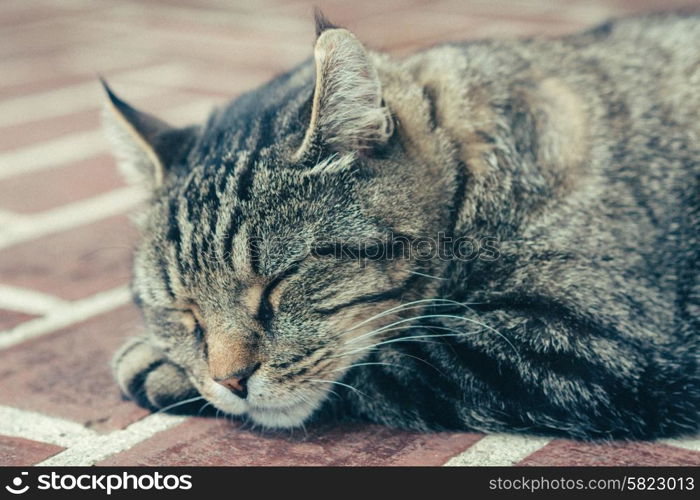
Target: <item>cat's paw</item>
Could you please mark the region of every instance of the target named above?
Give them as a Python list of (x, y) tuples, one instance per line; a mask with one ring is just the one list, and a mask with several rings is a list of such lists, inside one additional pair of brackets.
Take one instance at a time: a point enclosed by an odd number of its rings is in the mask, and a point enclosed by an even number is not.
[(114, 356), (112, 360), (112, 369), (114, 376), (124, 395), (135, 401), (140, 405), (153, 410), (166, 408), (170, 406), (198, 396), (197, 392), (189, 380), (185, 372), (167, 359), (164, 353), (150, 343), (143, 337), (134, 337), (124, 344)]

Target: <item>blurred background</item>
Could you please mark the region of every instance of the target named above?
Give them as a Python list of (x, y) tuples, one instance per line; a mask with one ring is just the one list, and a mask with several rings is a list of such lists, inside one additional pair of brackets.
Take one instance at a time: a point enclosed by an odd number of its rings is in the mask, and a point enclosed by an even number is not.
[[(89, 446), (95, 436), (116, 432), (157, 432), (159, 419), (139, 428), (148, 412), (120, 399), (107, 365), (119, 343), (142, 328), (138, 313), (130, 303), (128, 288), (132, 250), (136, 236), (127, 216), (143, 199), (143, 192), (121, 180), (98, 122), (102, 97), (97, 75), (105, 76), (120, 97), (176, 125), (204, 119), (210, 108), (254, 87), (311, 56), (314, 37), (312, 7), (319, 6), (334, 23), (351, 29), (370, 47), (400, 55), (441, 41), (514, 36), (552, 36), (579, 30), (613, 17), (661, 9), (700, 8), (700, 0), (435, 0), (287, 0), (0, 0), (0, 464), (55, 463), (95, 463), (108, 455)], [(99, 449), (118, 451), (126, 438), (117, 437)], [(209, 433), (219, 425), (193, 423), (200, 433)], [(609, 463), (622, 464), (629, 454), (621, 450)], [(116, 463), (144, 463), (136, 451), (132, 457)], [(267, 453), (252, 443), (248, 453)], [(646, 461), (673, 461), (656, 457), (655, 450)], [(445, 444), (443, 456), (458, 452)], [(699, 455), (692, 456), (677, 463), (694, 463)], [(173, 452), (170, 463), (177, 463), (180, 452)], [(480, 439), (471, 435), (461, 445)], [(352, 443), (373, 440), (365, 435)]]

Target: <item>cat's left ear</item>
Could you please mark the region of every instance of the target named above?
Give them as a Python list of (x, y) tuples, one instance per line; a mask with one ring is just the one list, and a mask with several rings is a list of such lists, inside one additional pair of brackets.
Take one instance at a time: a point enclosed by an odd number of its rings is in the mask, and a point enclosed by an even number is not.
[(377, 71), (367, 51), (359, 40), (348, 30), (336, 27), (329, 22), (317, 10), (316, 17), (317, 38), (314, 51), (316, 78), (310, 122), (303, 141), (296, 154), (299, 159), (317, 143), (325, 149), (334, 152), (347, 152), (367, 150), (387, 142), (392, 135), (394, 126), (391, 114), (383, 102), (380, 82)]
[(118, 97), (103, 79), (102, 84), (106, 94), (106, 104), (103, 119), (104, 125), (114, 146), (120, 169), (127, 180), (145, 185), (153, 190), (163, 184), (169, 171), (179, 163), (183, 162), (196, 138), (197, 127), (175, 128), (149, 114), (136, 109)]

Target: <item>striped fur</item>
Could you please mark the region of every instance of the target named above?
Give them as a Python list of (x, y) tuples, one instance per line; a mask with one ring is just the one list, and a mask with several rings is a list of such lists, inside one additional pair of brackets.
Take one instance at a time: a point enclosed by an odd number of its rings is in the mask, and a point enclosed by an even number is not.
[[(154, 189), (151, 204), (141, 223), (142, 238), (135, 256), (133, 293), (149, 327), (149, 336), (133, 341), (115, 357), (114, 372), (124, 392), (153, 407), (198, 393), (219, 409), (270, 427), (298, 426), (311, 419), (352, 418), (418, 430), (453, 429), (530, 432), (586, 438), (653, 438), (697, 431), (700, 387), (697, 369), (700, 302), (700, 17), (668, 14), (618, 21), (578, 35), (552, 40), (490, 41), (439, 46), (399, 61), (365, 49), (349, 32), (322, 20), (314, 58), (213, 113), (203, 126), (177, 130), (137, 115), (111, 94), (124, 150)], [(214, 382), (250, 370), (245, 399)], [(477, 249), (469, 259), (457, 254), (455, 240)]]

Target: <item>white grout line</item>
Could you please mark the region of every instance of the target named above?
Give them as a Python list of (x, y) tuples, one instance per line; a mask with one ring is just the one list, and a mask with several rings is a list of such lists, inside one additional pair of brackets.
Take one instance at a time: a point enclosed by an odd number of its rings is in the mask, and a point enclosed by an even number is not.
[[(85, 159), (95, 156), (108, 150), (108, 144), (104, 133), (100, 130), (92, 130), (69, 134), (15, 150), (0, 153), (0, 179), (8, 178), (17, 175), (28, 173)], [(91, 103), (95, 106), (100, 100)]]
[(700, 452), (700, 437), (694, 437), (692, 438), (682, 438), (666, 439), (660, 440), (657, 442), (664, 444), (688, 450)]
[[(6, 228), (14, 224), (20, 224), (24, 219), (24, 215), (15, 213), (10, 211), (0, 209), (0, 228)], [(2, 230), (0, 229), (0, 233)]]
[(67, 448), (79, 445), (84, 442), (94, 439), (98, 434), (80, 424), (59, 418), (53, 417), (30, 411), (0, 405), (0, 434), (7, 436), (15, 437), (53, 444)]
[(124, 187), (104, 194), (69, 204), (53, 210), (25, 217), (21, 224), (12, 224), (0, 230), (0, 249), (5, 248), (41, 236), (66, 230), (95, 221), (127, 212), (135, 207), (145, 199), (145, 191), (137, 187)]
[[(100, 102), (102, 92), (98, 81), (96, 80), (66, 86), (56, 89), (0, 101), (0, 127), (8, 127), (14, 125), (56, 117), (66, 114), (90, 109)], [(116, 75), (120, 81), (138, 80), (147, 81), (155, 79), (166, 80), (174, 83), (186, 81), (188, 74), (187, 69), (178, 64), (169, 63), (122, 72)], [(130, 99), (152, 96), (162, 92), (161, 88), (152, 85), (132, 84), (129, 90)]]
[[(173, 19), (189, 21), (196, 16), (198, 22), (215, 25), (223, 25), (229, 27), (234, 34), (239, 24), (261, 31), (268, 29), (273, 21), (276, 31), (303, 33), (308, 30), (311, 18), (311, 13), (305, 18), (294, 17), (278, 13), (272, 20), (270, 12), (264, 16), (260, 16), (260, 9), (269, 9), (280, 6), (275, 2), (258, 1), (254, 2), (240, 2), (236, 7), (236, 16), (223, 15), (221, 10), (208, 8), (180, 6), (171, 4), (162, 9), (161, 15), (166, 19), (173, 18)], [(114, 8), (114, 15), (109, 19), (117, 19), (112, 24), (131, 22), (129, 18), (122, 18), (123, 15), (140, 16), (139, 4), (123, 3)], [(220, 0), (220, 8), (228, 9), (231, 5), (225, 0)], [(220, 40), (215, 34), (211, 37), (205, 32), (198, 32), (199, 36)], [(166, 34), (171, 34), (172, 30), (166, 27), (159, 32)], [(156, 31), (157, 26), (150, 29)]]
[(92, 465), (112, 455), (128, 449), (158, 433), (180, 424), (185, 421), (187, 417), (162, 414), (154, 414), (132, 424), (125, 429), (83, 440), (76, 445), (37, 464), (39, 466), (87, 466)]
[[(14, 176), (24, 174), (58, 166), (92, 157), (110, 150), (108, 142), (103, 131), (98, 129), (69, 134), (33, 145), (10, 151), (0, 153), (0, 180)], [(195, 119), (202, 119), (213, 106), (214, 99), (201, 99), (185, 104), (171, 108), (164, 112), (159, 114), (164, 119), (179, 123)], [(90, 107), (98, 107), (103, 100), (103, 96), (90, 99)], [(128, 91), (128, 98), (133, 98), (132, 92)], [(162, 88), (157, 90), (162, 93)]]
[(552, 439), (529, 436), (498, 434), (491, 434), (484, 437), (462, 453), (452, 458), (443, 465), (448, 466), (511, 466), (547, 445)]
[(73, 324), (83, 321), (92, 317), (112, 310), (129, 303), (131, 299), (131, 295), (127, 286), (123, 286), (99, 293), (78, 301), (71, 302), (66, 306), (46, 316), (20, 324), (16, 327), (5, 332), (0, 335), (0, 349), (5, 349), (30, 339), (44, 335)]
[[(129, 52), (113, 44), (106, 43), (91, 45), (88, 51), (84, 46), (73, 48), (68, 48), (60, 53), (49, 56), (42, 54), (31, 56), (24, 54), (11, 57), (3, 60), (3, 77), (2, 86), (15, 86), (35, 81), (37, 80), (37, 66), (44, 64), (49, 60), (58, 67), (70, 77), (84, 77), (94, 81), (95, 73), (108, 74), (133, 70), (140, 65), (153, 64), (153, 53), (145, 53)], [(46, 72), (39, 77), (43, 80), (50, 80), (52, 72)]]
[(44, 315), (60, 309), (67, 307), (68, 303), (54, 296), (23, 288), (0, 284), (0, 308), (2, 308), (32, 314)]

